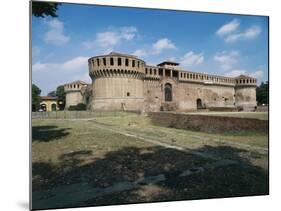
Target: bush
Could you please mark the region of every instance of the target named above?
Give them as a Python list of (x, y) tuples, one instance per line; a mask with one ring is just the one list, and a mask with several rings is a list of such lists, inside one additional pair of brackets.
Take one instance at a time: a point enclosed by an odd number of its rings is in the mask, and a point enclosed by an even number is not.
[(81, 111), (87, 110), (86, 109), (86, 104), (80, 103), (76, 105), (73, 105), (69, 106), (68, 110)]

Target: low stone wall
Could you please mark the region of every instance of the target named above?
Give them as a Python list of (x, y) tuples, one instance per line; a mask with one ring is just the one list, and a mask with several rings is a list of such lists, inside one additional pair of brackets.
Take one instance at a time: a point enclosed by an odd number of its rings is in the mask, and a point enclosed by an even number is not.
[(151, 112), (149, 114), (154, 124), (163, 126), (196, 131), (209, 132), (217, 132), (221, 133), (226, 132), (239, 132), (244, 131), (267, 133), (268, 131), (268, 121), (264, 120), (253, 119), (247, 118), (225, 117), (217, 116), (197, 115), (169, 113), (163, 112)]
[(238, 108), (234, 107), (208, 107), (208, 110), (211, 111), (225, 111), (229, 112), (238, 111)]
[(95, 111), (53, 111), (49, 112), (32, 112), (32, 119), (85, 119), (98, 117), (117, 116), (119, 116), (118, 117), (127, 115), (129, 113), (137, 113), (139, 114), (141, 112), (129, 111), (125, 111), (127, 112), (121, 111), (105, 111), (101, 112)]

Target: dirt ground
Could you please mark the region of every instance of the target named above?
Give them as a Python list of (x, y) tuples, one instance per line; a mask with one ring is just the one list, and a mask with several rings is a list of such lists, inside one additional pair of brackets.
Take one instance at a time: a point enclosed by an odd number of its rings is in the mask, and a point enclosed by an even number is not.
[(268, 194), (268, 133), (226, 133), (220, 134), (199, 132), (163, 127), (152, 124), (149, 117), (131, 113), (125, 113), (120, 116), (101, 115), (92, 119), (69, 120), (48, 120), (40, 119), (32, 120), (32, 209), (54, 208), (80, 206), (93, 206), (111, 204), (120, 204), (180, 200), (257, 195)]

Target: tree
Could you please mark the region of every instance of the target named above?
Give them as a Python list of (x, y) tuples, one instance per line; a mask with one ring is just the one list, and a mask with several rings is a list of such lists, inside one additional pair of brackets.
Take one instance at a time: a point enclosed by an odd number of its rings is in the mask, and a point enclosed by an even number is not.
[(36, 17), (41, 17), (43, 18), (47, 16), (56, 17), (58, 17), (57, 13), (58, 7), (62, 3), (45, 2), (32, 2), (32, 15), (34, 15)]
[(56, 97), (56, 91), (53, 91), (49, 92), (47, 96), (54, 97)]
[(40, 98), (41, 91), (39, 87), (34, 84), (32, 84), (32, 111), (38, 111), (40, 106), (41, 96)]
[(269, 83), (267, 80), (266, 82), (262, 82), (260, 85), (260, 86), (257, 87), (256, 92), (256, 98), (259, 105), (264, 104), (266, 104), (266, 106), (269, 102)]
[(58, 103), (60, 111), (61, 110), (63, 110), (65, 106), (65, 94), (64, 87), (65, 86), (62, 85), (58, 86), (55, 93), (56, 93)]

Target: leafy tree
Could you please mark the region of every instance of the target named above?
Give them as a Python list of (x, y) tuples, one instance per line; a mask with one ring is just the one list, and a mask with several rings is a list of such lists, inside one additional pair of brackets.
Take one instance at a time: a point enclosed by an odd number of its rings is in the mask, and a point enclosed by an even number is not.
[(41, 91), (39, 87), (34, 84), (32, 84), (32, 111), (38, 111), (40, 106), (41, 96), (40, 98)]
[(56, 94), (58, 103), (60, 110), (63, 110), (65, 106), (65, 94), (64, 87), (65, 86), (61, 85), (59, 86), (58, 86), (55, 92)]
[(62, 3), (45, 2), (32, 2), (32, 14), (36, 17), (41, 17), (43, 18), (47, 16), (56, 17), (58, 17), (57, 13), (58, 7)]
[(264, 104), (268, 104), (269, 102), (269, 82), (267, 81), (266, 82), (262, 82), (260, 85), (260, 86), (257, 87), (256, 92), (256, 98), (259, 105)]
[(56, 91), (53, 91), (49, 92), (47, 96), (54, 97), (56, 97)]

